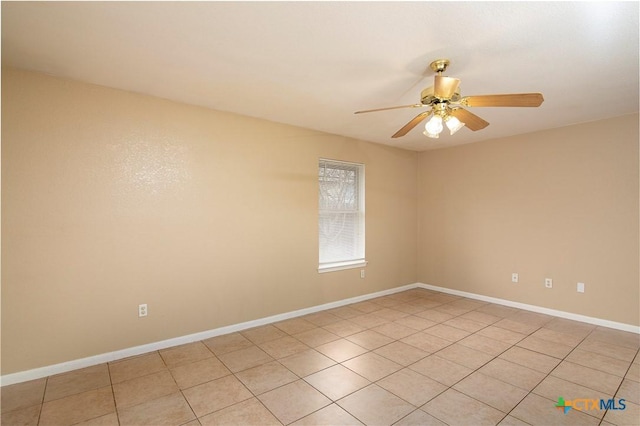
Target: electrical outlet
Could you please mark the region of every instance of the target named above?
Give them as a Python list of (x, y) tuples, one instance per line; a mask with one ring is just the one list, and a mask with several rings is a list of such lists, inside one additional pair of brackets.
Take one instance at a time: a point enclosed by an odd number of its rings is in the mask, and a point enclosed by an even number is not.
[(511, 281), (514, 283), (518, 283), (519, 278), (519, 274), (517, 273), (512, 273)]
[(365, 278), (365, 270), (363, 269), (361, 269), (360, 274), (360, 278), (363, 279)]
[(553, 282), (551, 278), (545, 278), (545, 287), (548, 288), (552, 288), (553, 286)]
[(577, 292), (582, 293), (586, 292), (585, 291), (585, 284), (581, 282), (578, 282), (577, 285)]
[(147, 304), (140, 304), (138, 307), (138, 316), (141, 317), (146, 317), (148, 313), (148, 311)]

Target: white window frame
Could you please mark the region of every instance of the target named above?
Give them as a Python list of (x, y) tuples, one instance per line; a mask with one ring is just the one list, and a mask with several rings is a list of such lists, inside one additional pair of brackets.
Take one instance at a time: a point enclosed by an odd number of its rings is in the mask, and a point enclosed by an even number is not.
[(354, 244), (356, 253), (351, 256), (329, 261), (321, 261), (322, 255), (322, 244), (320, 216), (324, 213), (336, 211), (334, 210), (323, 210), (320, 201), (318, 211), (319, 217), (318, 232), (319, 240), (318, 244), (319, 252), (318, 257), (319, 261), (318, 272), (322, 273), (363, 267), (367, 265), (365, 258), (365, 168), (364, 164), (340, 161), (330, 159), (320, 158), (318, 164), (318, 192), (319, 200), (321, 196), (322, 184), (319, 173), (320, 169), (324, 165), (337, 169), (343, 168), (344, 169), (356, 170), (357, 186), (357, 229), (354, 236), (357, 240)]

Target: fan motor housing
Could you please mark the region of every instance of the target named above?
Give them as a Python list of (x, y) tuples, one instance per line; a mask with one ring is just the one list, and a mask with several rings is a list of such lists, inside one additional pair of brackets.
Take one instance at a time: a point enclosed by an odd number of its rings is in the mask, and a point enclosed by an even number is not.
[[(431, 105), (435, 103), (444, 101), (444, 99), (440, 99), (434, 96), (434, 87), (430, 86), (421, 92), (421, 103), (424, 105)], [(461, 98), (459, 91), (456, 91), (452, 97), (446, 101), (451, 102), (459, 102)]]

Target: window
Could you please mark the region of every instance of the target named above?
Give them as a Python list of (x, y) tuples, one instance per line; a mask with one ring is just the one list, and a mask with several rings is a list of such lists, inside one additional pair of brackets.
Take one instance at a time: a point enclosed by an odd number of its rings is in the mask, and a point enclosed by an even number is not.
[(344, 269), (361, 267), (366, 265), (365, 256), (365, 212), (364, 189), (364, 165), (360, 164), (321, 159), (319, 165), (319, 273)]

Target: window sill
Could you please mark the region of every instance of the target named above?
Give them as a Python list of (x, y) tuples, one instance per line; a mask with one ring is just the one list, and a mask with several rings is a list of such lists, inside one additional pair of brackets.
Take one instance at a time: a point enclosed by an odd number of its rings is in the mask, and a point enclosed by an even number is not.
[(364, 267), (369, 263), (363, 259), (358, 259), (358, 260), (342, 262), (335, 262), (323, 264), (318, 267), (318, 273), (324, 273), (337, 271)]

